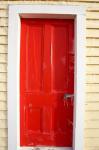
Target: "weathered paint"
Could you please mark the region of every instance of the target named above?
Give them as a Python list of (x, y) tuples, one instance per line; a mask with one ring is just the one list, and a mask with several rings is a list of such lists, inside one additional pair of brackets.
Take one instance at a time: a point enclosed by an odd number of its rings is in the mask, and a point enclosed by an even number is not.
[(21, 52), (20, 59), (21, 57), (20, 66), (20, 87), (21, 121), (21, 142), (21, 146), (31, 146), (42, 145), (64, 147), (72, 147), (73, 131), (73, 111), (74, 77), (74, 20), (66, 20), (52, 19), (54, 20), (48, 19), (21, 19)]

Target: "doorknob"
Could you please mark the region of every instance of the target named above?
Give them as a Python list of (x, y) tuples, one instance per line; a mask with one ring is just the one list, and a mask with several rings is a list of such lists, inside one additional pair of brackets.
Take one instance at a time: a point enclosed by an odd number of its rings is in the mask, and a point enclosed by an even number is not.
[(71, 98), (75, 97), (74, 96), (74, 94), (69, 94), (65, 93), (64, 95), (64, 99)]

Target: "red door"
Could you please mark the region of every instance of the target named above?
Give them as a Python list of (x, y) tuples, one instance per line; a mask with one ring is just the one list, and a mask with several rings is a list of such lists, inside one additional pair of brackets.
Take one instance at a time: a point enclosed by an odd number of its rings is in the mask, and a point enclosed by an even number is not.
[(35, 146), (39, 145), (44, 146), (72, 147), (73, 122), (73, 105), (74, 83), (74, 52), (73, 48), (74, 34), (74, 20), (50, 19), (21, 19), (21, 39), (20, 62), (20, 142), (21, 146)]

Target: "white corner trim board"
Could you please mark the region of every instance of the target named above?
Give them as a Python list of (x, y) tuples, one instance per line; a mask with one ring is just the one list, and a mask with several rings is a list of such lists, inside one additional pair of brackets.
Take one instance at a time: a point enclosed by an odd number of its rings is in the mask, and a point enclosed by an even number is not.
[[(74, 109), (74, 115), (73, 136), (73, 147), (71, 148), (53, 148), (54, 150), (83, 150), (83, 146), (84, 146), (83, 142), (84, 136), (83, 137), (84, 119), (84, 97), (85, 93), (84, 89), (85, 81), (85, 61), (84, 63), (85, 57), (85, 11), (84, 7), (80, 6), (59, 5), (9, 5), (9, 18), (8, 39), (8, 150), (33, 150), (38, 148), (20, 147), (20, 129), (19, 122), (20, 118), (19, 113), (19, 89), (20, 85), (19, 78), (19, 74), (20, 54), (20, 19), (21, 17), (28, 18), (60, 18), (58, 19), (74, 18), (75, 24), (75, 76), (74, 74), (75, 78)], [(40, 150), (44, 149), (47, 150), (51, 150), (52, 148), (46, 148), (42, 148), (38, 147)]]

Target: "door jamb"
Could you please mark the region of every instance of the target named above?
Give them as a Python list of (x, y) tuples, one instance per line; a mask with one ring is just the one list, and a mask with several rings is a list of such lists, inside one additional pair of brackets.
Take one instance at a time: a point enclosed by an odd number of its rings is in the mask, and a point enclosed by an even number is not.
[[(74, 95), (75, 93), (74, 102), (74, 116), (73, 137), (73, 150), (83, 150), (84, 148), (84, 108), (85, 90), (84, 85), (85, 87), (85, 51), (85, 8), (82, 6), (61, 5), (10, 5), (9, 8), (9, 18), (8, 39), (8, 150), (18, 150), (21, 148), (20, 145), (20, 138), (19, 129), (20, 131), (19, 122), (19, 96), (20, 90), (19, 92), (20, 82), (19, 74), (20, 54), (20, 18), (24, 17), (25, 18), (49, 18), (68, 19), (73, 18), (75, 22), (75, 88)], [(13, 87), (15, 89), (12, 91)]]

